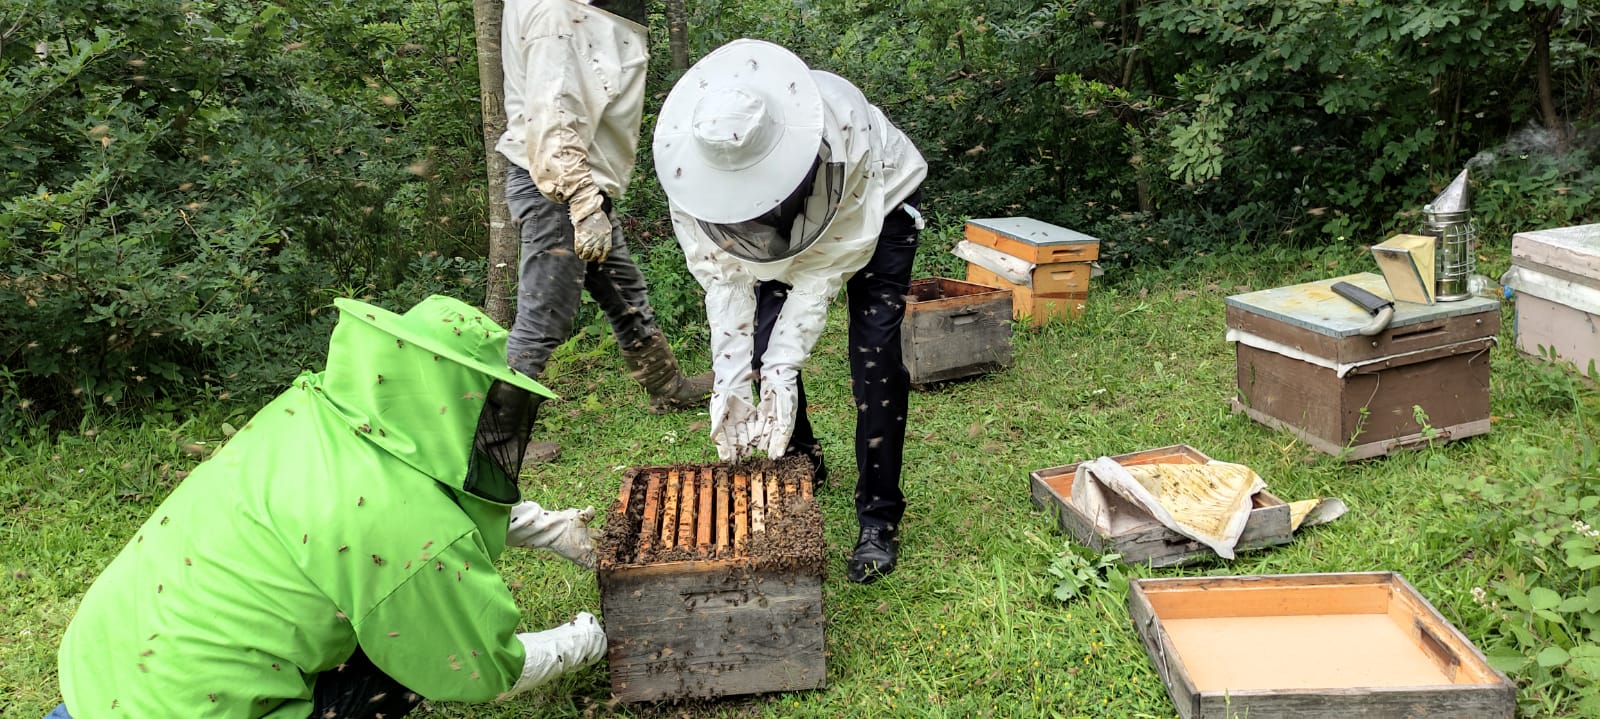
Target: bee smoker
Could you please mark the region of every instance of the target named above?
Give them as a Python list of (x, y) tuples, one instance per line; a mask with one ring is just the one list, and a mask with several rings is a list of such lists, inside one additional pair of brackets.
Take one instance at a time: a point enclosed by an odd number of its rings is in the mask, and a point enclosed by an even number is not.
[(1425, 234), (1435, 237), (1435, 300), (1440, 301), (1457, 301), (1472, 297), (1470, 282), (1475, 266), (1475, 228), (1471, 219), (1468, 171), (1463, 170), (1433, 201), (1423, 207)]

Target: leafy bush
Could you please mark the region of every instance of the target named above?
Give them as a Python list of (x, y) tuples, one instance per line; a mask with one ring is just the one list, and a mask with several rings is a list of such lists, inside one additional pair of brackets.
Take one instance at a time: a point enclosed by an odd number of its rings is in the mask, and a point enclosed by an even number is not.
[[(1207, 4), (1116, 2), (1037, 3), (1009, 0), (973, 6), (948, 0), (876, 5), (854, 1), (695, 3), (691, 25), (697, 54), (740, 34), (787, 44), (808, 61), (852, 80), (914, 139), (931, 164), (927, 205), (964, 216), (1027, 215), (1100, 235), (1113, 263), (1165, 262), (1228, 245), (1263, 246), (1349, 240), (1371, 243), (1416, 224), (1416, 213), (1470, 158), (1536, 119), (1535, 66), (1527, 62), (1539, 28), (1548, 28), (1556, 119), (1592, 125), (1600, 11), (1572, 0), (1485, 3), (1450, 0), (1417, 9), (1369, 0), (1348, 3), (1228, 1)], [(1591, 179), (1568, 176), (1572, 190), (1545, 213), (1591, 218), (1595, 210), (1576, 189)], [(1537, 218), (1509, 207), (1504, 221), (1525, 226)], [(1583, 166), (1586, 153), (1566, 161)]]
[(0, 142), (13, 154), (0, 176), (0, 364), (3, 419), (70, 424), (86, 414), (159, 402), (252, 395), (281, 385), (323, 351), (327, 318), (315, 314), (334, 294), (402, 294), (417, 252), (481, 255), (482, 176), (470, 5), (463, 1), (369, 3), (359, 7), (296, 2), (116, 2), (0, 0), (0, 16), (12, 18), (0, 39)]

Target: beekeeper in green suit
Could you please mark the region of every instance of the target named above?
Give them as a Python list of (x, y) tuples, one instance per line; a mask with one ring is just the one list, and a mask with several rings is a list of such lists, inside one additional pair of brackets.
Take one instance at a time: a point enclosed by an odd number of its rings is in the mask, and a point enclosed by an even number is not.
[(354, 300), (337, 300), (340, 318), (333, 332), (325, 371), (302, 374), (169, 495), (85, 594), (59, 650), (59, 673), (64, 703), (52, 715), (80, 719), (201, 717), (299, 719), (310, 717), (401, 717), (423, 699), (473, 702), (503, 699), (600, 658), (606, 643), (602, 627), (587, 612), (551, 630), (519, 634), (520, 609), (492, 563), (506, 545), (548, 549), (587, 567), (593, 567), (592, 509), (552, 511), (522, 500), (516, 478), (533, 420), (530, 403), (513, 400), (524, 391), (550, 397), (550, 391), (506, 366), (505, 331), (467, 304), (436, 295), (401, 316)]

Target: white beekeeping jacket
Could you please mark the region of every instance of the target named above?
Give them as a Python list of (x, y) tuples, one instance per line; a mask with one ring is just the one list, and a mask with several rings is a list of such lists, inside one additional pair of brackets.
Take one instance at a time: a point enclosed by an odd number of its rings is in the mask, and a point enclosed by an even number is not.
[[(832, 73), (812, 70), (825, 106), (824, 137), (836, 162), (842, 157), (845, 164), (843, 193), (836, 214), (815, 243), (792, 257), (772, 262), (752, 262), (723, 251), (693, 217), (672, 205), (673, 225), (690, 270), (706, 291), (715, 376), (715, 391), (749, 399), (756, 282), (774, 280), (792, 285), (763, 358), (763, 376), (780, 377), (798, 371), (822, 332), (828, 304), (845, 282), (872, 258), (885, 216), (897, 208), (919, 187), (927, 173), (927, 164), (908, 138), (852, 84)], [(807, 222), (795, 222), (796, 227), (820, 224), (827, 202), (806, 202)]]
[(624, 195), (635, 164), (645, 88), (649, 45), (645, 27), (576, 0), (506, 0), (502, 28), (502, 52), (507, 128), (495, 148), (515, 164), (528, 170), (539, 190), (551, 200), (564, 203), (587, 179), (614, 201)]

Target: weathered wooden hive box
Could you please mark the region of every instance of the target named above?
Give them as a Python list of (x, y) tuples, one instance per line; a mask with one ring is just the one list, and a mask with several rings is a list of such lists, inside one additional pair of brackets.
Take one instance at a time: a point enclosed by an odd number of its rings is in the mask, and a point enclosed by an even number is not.
[[(1110, 533), (1101, 533), (1093, 519), (1080, 511), (1070, 500), (1076, 473), (1081, 462), (1030, 472), (1030, 498), (1036, 507), (1055, 514), (1060, 530), (1081, 545), (1102, 553), (1118, 553), (1123, 563), (1156, 567), (1178, 566), (1217, 557), (1208, 547), (1163, 525), (1143, 509), (1112, 493), (1107, 493), (1112, 515), (1109, 519)], [(1260, 491), (1252, 499), (1252, 510), (1235, 548), (1242, 551), (1286, 544), (1293, 539), (1289, 504), (1267, 491)], [(1188, 445), (1172, 446), (1113, 456), (1113, 460), (1125, 466), (1161, 463), (1184, 463), (1203, 464), (1211, 461), (1210, 457)]]
[(1600, 364), (1600, 223), (1514, 234), (1512, 245), (1512, 265), (1503, 282), (1514, 291), (1516, 315), (1515, 335), (1518, 349), (1531, 355), (1574, 364), (1580, 373), (1586, 374)]
[(1298, 719), (1306, 717), (1404, 717), (1420, 719), (1504, 719), (1515, 715), (1515, 686), (1403, 578), (1392, 572), (1140, 579), (1130, 583), (1129, 608), (1135, 628), (1181, 719)]
[(599, 545), (599, 581), (613, 693), (624, 702), (672, 700), (820, 688), (826, 681), (823, 607), (824, 543), (821, 512), (813, 498), (813, 480), (809, 463), (796, 457), (778, 461), (751, 460), (741, 464), (634, 468), (625, 473), (616, 503), (610, 508)]
[(1072, 230), (1026, 217), (972, 219), (965, 226), (965, 237), (969, 242), (992, 249), (1034, 265), (1024, 283), (1014, 282), (989, 269), (969, 261), (966, 275), (969, 282), (1011, 290), (1013, 297), (1013, 312), (1016, 319), (1026, 319), (1034, 326), (1042, 325), (1051, 318), (1068, 319), (1080, 316), (1085, 309), (1093, 266), (1091, 262), (1098, 258), (1099, 240)]
[(1389, 327), (1373, 337), (1358, 332), (1371, 318), (1366, 312), (1331, 291), (1334, 282), (1349, 282), (1385, 299), (1391, 297), (1382, 276), (1372, 273), (1359, 274), (1232, 296), (1226, 299), (1227, 340), (1236, 343), (1237, 396), (1232, 400), (1233, 409), (1267, 425), (1288, 430), (1317, 450), (1353, 460), (1386, 454), (1400, 448), (1479, 435), (1489, 432), (1490, 349), (1501, 324), (1498, 302), (1481, 297), (1429, 305), (1399, 302)]
[(917, 386), (978, 375), (1009, 367), (1012, 363), (1011, 324), (1012, 300), (1011, 291), (945, 278), (926, 278), (912, 281), (907, 296), (906, 315), (902, 328), (902, 354), (913, 385)]

